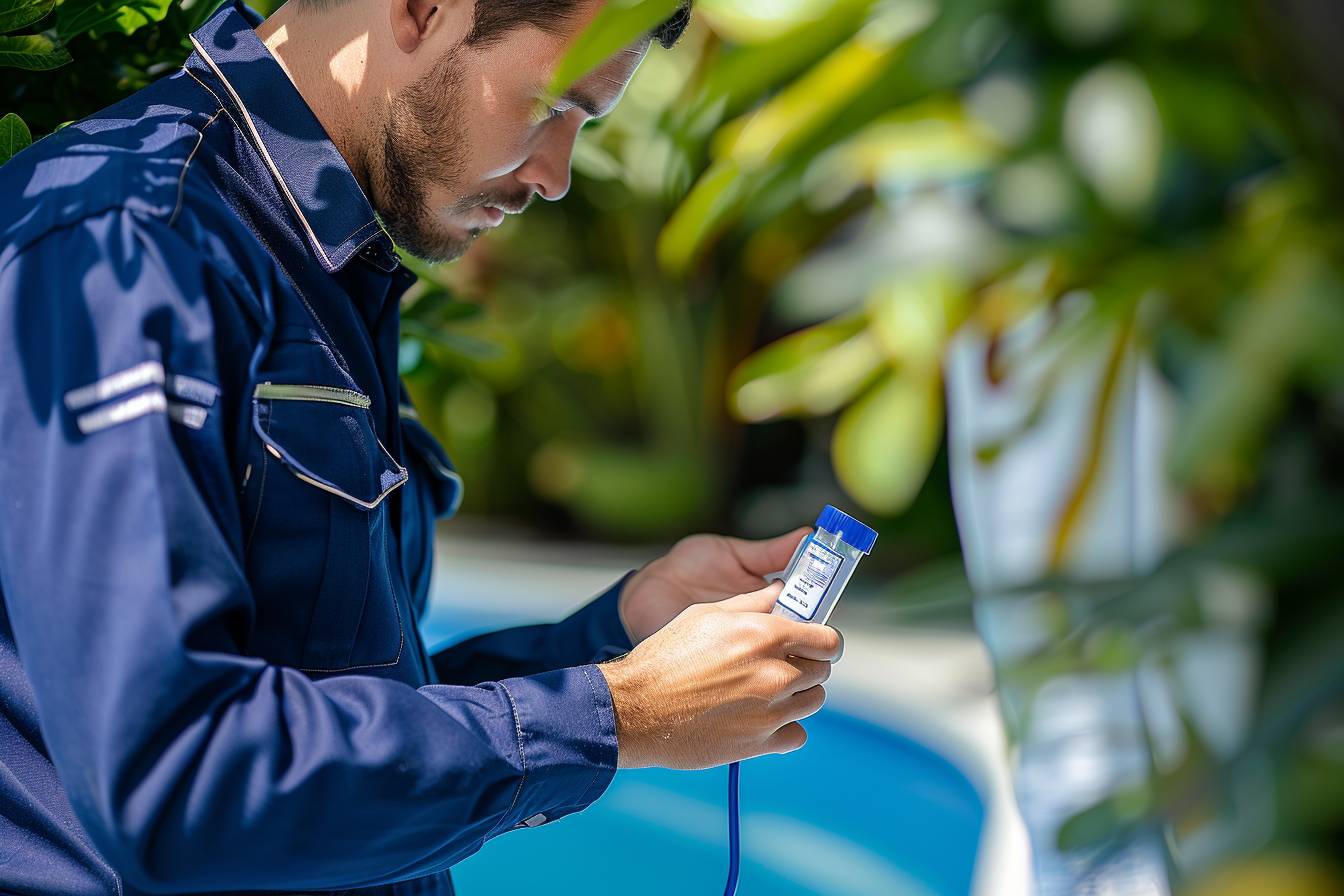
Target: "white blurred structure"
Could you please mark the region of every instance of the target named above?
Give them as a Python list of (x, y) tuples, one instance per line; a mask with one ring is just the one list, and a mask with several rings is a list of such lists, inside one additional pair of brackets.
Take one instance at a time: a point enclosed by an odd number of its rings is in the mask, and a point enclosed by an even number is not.
[[(1162, 468), (1172, 413), (1171, 400), (1151, 363), (1136, 349), (1124, 324), (1100, 325), (1084, 311), (1091, 297), (1070, 296), (1059, 313), (1041, 311), (1008, 334), (992, 363), (986, 336), (970, 326), (951, 345), (946, 366), (949, 419), (949, 456), (955, 506), (967, 572), (976, 594), (976, 622), (996, 663), (1007, 667), (1075, 633), (1058, 594), (1005, 594), (1051, 575), (1075, 575), (1094, 579), (1141, 575), (1154, 569), (1173, 539), (1175, 515)], [(1004, 707), (1018, 733), (1014, 770), (1019, 804), (1031, 837), (1036, 891), (1041, 896), (1163, 896), (1170, 891), (1159, 834), (1127, 844), (1098, 866), (1096, 851), (1064, 854), (1055, 845), (1061, 823), (1121, 787), (1142, 784), (1150, 769), (1148, 732), (1137, 667), (1109, 672), (1079, 670), (1055, 676), (1037, 690), (1004, 688)], [(995, 384), (986, 376), (990, 362), (1007, 374)]]

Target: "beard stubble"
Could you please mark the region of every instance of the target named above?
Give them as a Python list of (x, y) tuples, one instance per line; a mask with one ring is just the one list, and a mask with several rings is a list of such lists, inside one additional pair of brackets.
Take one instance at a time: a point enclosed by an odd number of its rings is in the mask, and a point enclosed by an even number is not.
[(461, 256), (480, 232), (479, 228), (468, 230), (465, 237), (448, 232), (445, 226), (437, 222), (428, 204), (430, 186), (435, 184), (452, 189), (457, 188), (465, 175), (463, 103), (462, 88), (463, 78), (459, 62), (460, 45), (447, 52), (433, 68), (391, 99), (384, 117), (381, 164), (368, 168), (377, 172), (377, 211), (387, 231), (399, 247), (430, 262), (448, 261)]

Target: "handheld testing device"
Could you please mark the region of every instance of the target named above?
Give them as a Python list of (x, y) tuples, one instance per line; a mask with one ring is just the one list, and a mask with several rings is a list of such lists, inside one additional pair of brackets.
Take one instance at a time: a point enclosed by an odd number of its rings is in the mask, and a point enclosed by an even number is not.
[[(829, 504), (818, 515), (813, 531), (801, 540), (783, 574), (785, 584), (771, 613), (799, 621), (825, 624), (833, 611), (849, 579), (863, 556), (871, 552), (877, 537), (876, 531)], [(735, 896), (739, 876), (740, 852), (739, 797), (740, 769), (738, 761), (729, 765), (728, 778), (729, 872), (724, 896)]]

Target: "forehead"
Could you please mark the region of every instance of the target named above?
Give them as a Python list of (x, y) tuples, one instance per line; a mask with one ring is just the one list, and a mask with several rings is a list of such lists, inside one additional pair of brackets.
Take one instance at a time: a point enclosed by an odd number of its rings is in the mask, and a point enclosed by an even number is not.
[(634, 73), (647, 53), (648, 42), (644, 41), (628, 47), (609, 58), (596, 68), (574, 83), (564, 97), (584, 109), (590, 116), (597, 117), (607, 114), (620, 98)]
[[(553, 30), (525, 24), (510, 29), (500, 40), (491, 42), (481, 53), (481, 61), (491, 80), (522, 81), (539, 95), (547, 92), (556, 69), (573, 43), (591, 23), (604, 4), (595, 0), (579, 0), (572, 15)], [(613, 54), (577, 81), (564, 98), (594, 115), (605, 114), (619, 97), (648, 51), (650, 40), (642, 38)]]

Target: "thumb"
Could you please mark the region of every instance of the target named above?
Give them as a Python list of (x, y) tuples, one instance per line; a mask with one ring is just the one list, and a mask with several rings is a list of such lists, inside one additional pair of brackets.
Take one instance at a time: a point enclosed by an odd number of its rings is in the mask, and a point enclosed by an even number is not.
[(733, 538), (728, 539), (731, 549), (743, 567), (751, 573), (760, 576), (784, 569), (799, 543), (812, 529), (808, 526), (802, 526), (789, 532), (772, 538), (760, 540), (752, 540)]
[(734, 596), (717, 602), (717, 606), (725, 610), (740, 612), (751, 612), (770, 613), (784, 585), (782, 581), (776, 580), (768, 585), (755, 591)]

